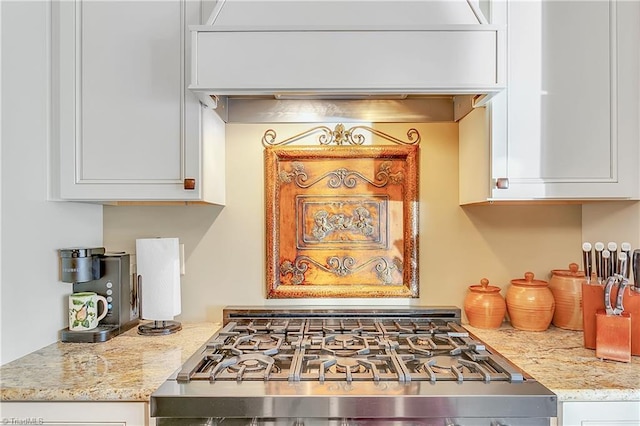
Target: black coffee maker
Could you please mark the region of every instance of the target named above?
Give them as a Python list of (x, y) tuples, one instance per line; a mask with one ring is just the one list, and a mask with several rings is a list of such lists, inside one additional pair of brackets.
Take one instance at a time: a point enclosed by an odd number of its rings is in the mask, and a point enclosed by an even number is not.
[(71, 248), (58, 250), (61, 260), (61, 281), (73, 284), (73, 292), (94, 292), (105, 297), (107, 301), (107, 313), (95, 329), (84, 331), (73, 331), (66, 328), (61, 331), (61, 342), (102, 342), (110, 339), (138, 325), (139, 319), (137, 286), (135, 282), (135, 274), (131, 273), (130, 256), (124, 252), (106, 253), (104, 247), (98, 248)]

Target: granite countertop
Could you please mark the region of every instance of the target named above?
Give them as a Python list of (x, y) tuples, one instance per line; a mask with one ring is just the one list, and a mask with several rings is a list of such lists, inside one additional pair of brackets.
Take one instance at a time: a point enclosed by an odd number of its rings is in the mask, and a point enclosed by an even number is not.
[(100, 343), (67, 343), (57, 342), (4, 365), (0, 367), (0, 401), (131, 401), (148, 402), (150, 395), (174, 372), (210, 337), (219, 329), (220, 323), (182, 323), (182, 330), (172, 335), (160, 336), (140, 336), (136, 327), (108, 341)]
[(623, 401), (640, 400), (640, 357), (633, 355), (631, 363), (603, 360), (595, 357), (595, 350), (583, 348), (583, 332), (566, 330), (552, 326), (544, 332), (528, 332), (515, 329), (507, 324), (496, 330), (485, 330), (465, 325), (470, 332), (502, 354), (524, 371), (558, 395), (559, 401)]
[[(174, 335), (164, 336), (139, 336), (135, 328), (109, 341), (102, 343), (55, 343), (0, 367), (0, 401), (129, 401), (148, 402), (150, 395), (196, 351), (221, 325), (217, 323), (183, 323), (183, 329)], [(469, 331), (558, 395), (560, 401), (616, 400), (621, 401), (640, 400), (640, 357), (633, 357), (630, 364), (595, 358), (595, 351), (583, 348), (582, 332), (564, 330), (552, 326), (545, 332), (527, 332), (514, 329), (507, 324), (496, 330), (485, 330), (465, 325)]]

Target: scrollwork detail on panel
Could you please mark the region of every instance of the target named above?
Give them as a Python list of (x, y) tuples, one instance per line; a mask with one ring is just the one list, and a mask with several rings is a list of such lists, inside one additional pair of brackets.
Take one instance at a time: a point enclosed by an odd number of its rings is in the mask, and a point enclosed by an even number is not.
[(407, 130), (407, 141), (404, 141), (379, 130), (366, 126), (356, 126), (346, 129), (342, 123), (336, 125), (333, 130), (326, 126), (317, 126), (279, 142), (276, 141), (277, 133), (272, 129), (266, 130), (263, 136), (262, 141), (263, 146), (282, 146), (290, 144), (311, 135), (321, 133), (318, 137), (318, 141), (320, 145), (330, 145), (333, 143), (339, 146), (344, 145), (363, 145), (366, 140), (365, 136), (357, 132), (365, 131), (369, 132), (381, 138), (399, 145), (416, 145), (420, 143), (421, 139), (419, 132), (414, 128)]
[[(307, 262), (299, 257), (293, 262), (286, 260), (281, 264), (280, 269), (280, 274), (285, 277), (288, 273), (292, 275), (291, 284), (296, 285), (300, 284), (304, 281), (306, 272), (308, 268), (308, 262)], [(309, 257), (307, 260), (311, 260)]]
[(371, 213), (365, 208), (360, 206), (354, 209), (351, 217), (342, 213), (334, 214), (330, 214), (325, 210), (320, 210), (314, 214), (314, 227), (312, 231), (313, 235), (319, 240), (323, 240), (328, 235), (335, 232), (348, 231), (359, 233), (365, 236), (369, 236), (373, 234), (375, 229), (371, 224)]
[(404, 176), (402, 171), (392, 172), (390, 161), (385, 161), (380, 164), (373, 180), (369, 179), (361, 173), (357, 171), (341, 168), (325, 173), (319, 177), (307, 183), (309, 178), (302, 162), (291, 162), (291, 171), (279, 170), (279, 178), (281, 183), (286, 184), (294, 182), (296, 186), (306, 189), (328, 178), (327, 185), (331, 188), (338, 188), (342, 186), (349, 188), (355, 188), (359, 179), (360, 179), (377, 188), (384, 188), (388, 183), (399, 185), (403, 182)]
[(372, 266), (381, 284), (390, 284), (394, 281), (392, 275), (395, 270), (402, 274), (402, 263), (400, 259), (394, 259), (390, 260), (380, 256), (372, 258), (360, 265), (356, 267), (356, 260), (350, 256), (332, 256), (327, 258), (325, 266), (312, 258), (307, 256), (298, 256), (293, 262), (289, 260), (283, 261), (280, 267), (280, 274), (284, 276), (291, 274), (290, 284), (297, 285), (304, 283), (305, 275), (311, 264), (323, 271), (337, 276), (342, 277), (359, 273), (369, 266)]

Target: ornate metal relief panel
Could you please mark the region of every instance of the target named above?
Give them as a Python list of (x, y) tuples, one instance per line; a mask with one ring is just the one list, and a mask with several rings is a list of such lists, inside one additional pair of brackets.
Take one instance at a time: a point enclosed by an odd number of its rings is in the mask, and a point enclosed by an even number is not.
[(371, 146), (334, 146), (328, 147), (290, 146), (265, 146), (267, 262), (267, 294), (269, 298), (372, 297), (418, 297), (418, 166), (419, 148), (415, 145), (398, 146), (375, 145)]

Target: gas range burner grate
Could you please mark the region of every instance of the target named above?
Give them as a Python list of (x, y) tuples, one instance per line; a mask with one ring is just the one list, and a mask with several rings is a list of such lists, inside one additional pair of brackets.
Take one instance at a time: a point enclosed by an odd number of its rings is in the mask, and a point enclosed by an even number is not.
[(467, 381), (479, 381), (488, 383), (494, 381), (519, 382), (524, 380), (523, 374), (502, 357), (487, 350), (484, 344), (476, 339), (457, 323), (444, 320), (400, 318), (308, 318), (279, 319), (269, 318), (254, 318), (229, 322), (205, 344), (201, 356), (191, 358), (177, 375), (178, 381), (204, 380), (215, 381), (314, 381), (321, 382), (394, 381), (398, 382), (425, 381), (433, 382), (450, 381), (461, 383)]
[(231, 352), (239, 356), (248, 353), (260, 353), (264, 355), (272, 355), (277, 354), (285, 338), (285, 335), (257, 333), (259, 334), (238, 335), (234, 340), (232, 347), (230, 348)]
[(523, 426), (550, 426), (557, 415), (557, 397), (548, 389), (522, 371), (463, 327), (460, 321), (461, 309), (454, 307), (316, 307), (256, 306), (250, 307), (226, 307), (223, 311), (223, 326), (183, 364), (182, 368), (150, 396), (150, 412), (160, 426), (201, 423), (280, 425), (307, 424), (317, 425), (342, 424), (463, 424), (468, 425), (511, 424)]

